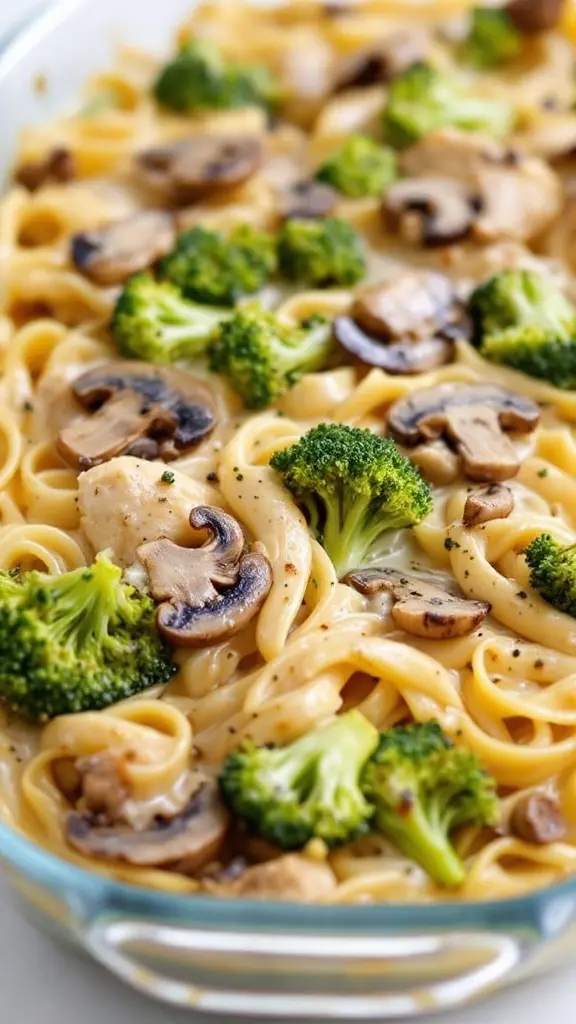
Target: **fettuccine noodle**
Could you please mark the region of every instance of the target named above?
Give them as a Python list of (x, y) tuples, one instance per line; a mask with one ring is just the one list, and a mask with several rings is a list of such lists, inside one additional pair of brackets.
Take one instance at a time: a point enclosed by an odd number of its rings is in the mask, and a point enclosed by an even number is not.
[[(179, 672), (170, 686), (104, 710), (54, 719), (41, 731), (5, 716), (0, 736), (0, 813), (13, 827), (59, 856), (124, 881), (174, 892), (193, 892), (200, 883), (185, 873), (92, 859), (71, 849), (62, 826), (71, 803), (59, 782), (61, 764), (105, 750), (130, 750), (129, 778), (133, 800), (160, 813), (179, 803), (181, 780), (196, 762), (213, 771), (246, 736), (260, 744), (284, 744), (354, 706), (381, 730), (407, 720), (437, 720), (456, 744), (471, 748), (498, 782), (505, 812), (502, 832), (467, 828), (457, 838), (469, 875), (453, 898), (475, 900), (515, 895), (557, 882), (576, 869), (576, 620), (552, 607), (531, 589), (523, 550), (541, 532), (568, 544), (576, 541), (576, 394), (487, 363), (468, 342), (459, 341), (454, 362), (420, 375), (404, 377), (347, 365), (306, 376), (271, 409), (250, 416), (221, 380), (210, 380), (217, 402), (217, 430), (192, 453), (175, 462), (184, 512), (199, 504), (217, 505), (236, 517), (273, 566), (273, 586), (257, 619), (236, 636), (208, 648), (178, 651)], [(157, 62), (147, 54), (124, 48), (116, 69), (91, 81), (86, 102), (109, 90), (115, 105), (24, 131), (17, 162), (40, 161), (53, 147), (65, 147), (76, 163), (76, 180), (49, 184), (32, 193), (15, 183), (0, 202), (1, 301), (0, 344), (0, 570), (37, 568), (56, 574), (86, 564), (121, 528), (116, 508), (104, 508), (102, 521), (88, 529), (80, 511), (78, 474), (63, 462), (55, 446), (56, 434), (75, 412), (69, 384), (85, 370), (117, 356), (106, 327), (118, 290), (93, 283), (75, 269), (68, 256), (69, 236), (140, 210), (147, 200), (131, 179), (131, 158), (139, 149), (199, 133), (260, 135), (269, 155), (259, 173), (229, 196), (195, 204), (186, 211), (187, 226), (199, 223), (223, 231), (244, 222), (270, 230), (278, 225), (277, 182), (302, 177), (351, 133), (374, 129), (387, 88), (382, 83), (329, 95), (326, 82), (334, 61), (401, 27), (458, 16), (470, 6), (462, 0), (408, 6), (403, 0), (370, 0), (343, 17), (330, 17), (313, 1), (254, 12), (238, 1), (206, 2), (197, 7), (179, 38), (199, 32), (216, 38), (229, 58), (263, 62), (293, 82), (297, 125), (281, 123), (271, 134), (259, 109), (233, 110), (188, 117), (161, 111), (149, 93)], [(514, 512), (479, 529), (461, 525), (468, 484), (462, 479), (434, 490), (434, 511), (418, 528), (393, 534), (384, 560), (397, 568), (417, 565), (455, 580), (464, 595), (492, 604), (490, 617), (472, 635), (453, 640), (422, 640), (401, 632), (378, 609), (337, 578), (327, 554), (310, 535), (305, 518), (268, 464), (271, 457), (319, 422), (330, 421), (383, 431), (386, 410), (402, 395), (446, 383), (494, 382), (537, 401), (544, 409), (539, 429), (517, 444), (523, 466), (511, 486)], [(371, 836), (323, 855), (335, 875), (335, 901), (439, 900), (447, 895), (381, 838)], [(536, 264), (570, 278), (570, 254), (538, 252), (502, 241), (484, 247), (465, 244), (417, 254), (419, 262), (474, 283), (503, 266)], [(567, 38), (557, 32), (542, 42), (539, 57), (522, 81), (502, 72), (499, 88), (508, 98), (521, 95), (527, 121), (549, 96), (572, 95), (573, 53)], [(530, 845), (505, 830), (515, 803), (535, 786), (558, 798), (568, 825), (568, 839), (548, 845)], [(368, 279), (377, 280), (417, 257), (381, 231), (378, 199), (340, 200), (338, 212), (365, 234), (372, 248)], [(334, 289), (275, 295), (279, 316), (296, 323), (317, 311), (331, 317), (349, 310), (352, 292)], [(306, 96), (297, 92), (299, 71), (312, 77)], [(143, 463), (133, 458), (131, 471), (139, 481)], [(495, 88), (496, 72), (479, 89)], [(187, 541), (185, 520), (176, 538)]]

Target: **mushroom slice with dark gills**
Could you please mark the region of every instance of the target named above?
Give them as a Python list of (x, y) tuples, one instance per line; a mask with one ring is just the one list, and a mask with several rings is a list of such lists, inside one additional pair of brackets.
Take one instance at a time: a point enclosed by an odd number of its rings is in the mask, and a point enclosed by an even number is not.
[(368, 597), (384, 592), (390, 593), (393, 603), (391, 614), (397, 626), (412, 635), (429, 639), (450, 639), (466, 635), (476, 630), (490, 611), (491, 606), (487, 602), (475, 601), (449, 593), (436, 582), (428, 582), (417, 575), (386, 567), (360, 570), (348, 574), (343, 581)]
[(310, 179), (305, 179), (292, 184), (280, 192), (280, 215), (284, 220), (295, 219), (315, 219), (329, 216), (333, 213), (338, 201), (338, 193), (330, 185)]
[(382, 209), (385, 228), (399, 233), (407, 243), (431, 247), (445, 246), (466, 238), (470, 233), (482, 207), (482, 200), (467, 184), (447, 178), (435, 177), (400, 180), (390, 188), (384, 197)]
[(149, 267), (173, 248), (176, 237), (175, 226), (169, 212), (158, 210), (145, 210), (109, 224), (98, 229), (79, 233), (71, 237), (71, 258), (77, 270), (98, 285), (109, 286), (121, 284), (130, 276)]
[(272, 586), (272, 569), (269, 561), (262, 553), (246, 552), (242, 529), (234, 518), (216, 507), (199, 506), (190, 513), (190, 524), (194, 530), (208, 530), (211, 536), (200, 548), (185, 548), (163, 538), (141, 545), (136, 553), (148, 572), (150, 591), (155, 600), (162, 602), (157, 611), (157, 627), (167, 640), (179, 646), (199, 647), (216, 643), (241, 631), (259, 612)]
[(88, 419), (78, 419), (62, 430), (57, 439), (57, 450), (70, 465), (83, 470), (99, 465), (119, 455), (134, 454), (146, 459), (159, 458), (168, 461), (178, 458), (196, 446), (213, 431), (216, 423), (214, 398), (207, 386), (185, 371), (153, 367), (145, 363), (126, 361), (99, 366), (78, 378), (72, 385), (73, 394), (81, 406), (91, 414)]
[(451, 383), (411, 393), (395, 403), (388, 412), (388, 428), (398, 442), (408, 447), (414, 447), (425, 441), (435, 441), (442, 437), (451, 445), (460, 457), (464, 474), (471, 480), (488, 482), (505, 480), (513, 477), (518, 473), (520, 466), (518, 455), (506, 432), (526, 434), (535, 429), (540, 419), (540, 408), (530, 399), (498, 386)]
[(493, 520), (507, 518), (514, 509), (514, 498), (509, 486), (493, 483), (473, 491), (467, 498), (465, 505), (463, 517), (463, 524), (467, 527), (474, 527)]
[(158, 815), (146, 827), (137, 829), (127, 822), (119, 820), (106, 821), (103, 817), (89, 810), (71, 812), (66, 819), (66, 836), (71, 846), (84, 855), (110, 861), (124, 862), (139, 866), (171, 868), (184, 873), (192, 873), (216, 857), (222, 848), (229, 825), (229, 816), (220, 799), (216, 782), (206, 779), (201, 784), (182, 811), (169, 817)]
[(553, 799), (542, 792), (534, 791), (524, 795), (515, 805), (510, 820), (510, 832), (525, 842), (537, 845), (545, 845), (564, 840), (567, 836), (568, 831), (567, 824), (557, 800)]
[(263, 148), (259, 139), (253, 136), (240, 136), (198, 135), (190, 138), (147, 149), (138, 154), (136, 158), (138, 168), (145, 183), (161, 193), (165, 201), (179, 206), (188, 204), (240, 186), (258, 170), (263, 156)]
[(453, 350), (451, 337), (460, 315), (453, 286), (448, 278), (437, 272), (425, 270), (408, 270), (387, 281), (359, 290), (354, 301), (350, 316), (338, 316), (333, 324), (334, 336), (344, 349), (367, 365), (377, 366), (393, 374), (414, 374), (435, 368), (450, 361)]
[(73, 153), (64, 147), (54, 147), (43, 160), (25, 162), (17, 167), (14, 173), (14, 181), (28, 189), (30, 192), (34, 192), (46, 183), (68, 183), (76, 178), (76, 164)]

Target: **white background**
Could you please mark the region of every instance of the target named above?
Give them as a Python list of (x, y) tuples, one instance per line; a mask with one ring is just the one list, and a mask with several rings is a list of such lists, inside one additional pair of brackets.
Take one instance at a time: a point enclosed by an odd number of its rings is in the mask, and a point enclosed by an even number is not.
[[(12, 904), (6, 883), (0, 873), (0, 1024), (106, 1024), (177, 1024), (185, 1019), (185, 1013), (164, 1008), (132, 992), (97, 967), (66, 949), (60, 947), (32, 929)], [(531, 982), (466, 1011), (440, 1016), (443, 1024), (573, 1024), (576, 1017), (576, 974), (573, 967)], [(35, 0), (0, 0), (0, 33), (14, 20), (21, 19)], [(188, 1017), (199, 1024), (208, 1022)]]

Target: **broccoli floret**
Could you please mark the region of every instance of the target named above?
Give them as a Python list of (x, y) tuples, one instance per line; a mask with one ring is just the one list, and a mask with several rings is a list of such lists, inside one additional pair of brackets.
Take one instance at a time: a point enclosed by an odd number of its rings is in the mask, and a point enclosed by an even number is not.
[(359, 282), (366, 272), (366, 260), (363, 245), (359, 235), (348, 222), (334, 218), (326, 218), (322, 220), (304, 219), (290, 219), (281, 228), (278, 235), (278, 258), (281, 271), (289, 279), (315, 287), (350, 286)]
[(398, 75), (390, 85), (383, 117), (384, 134), (387, 141), (397, 149), (404, 149), (432, 131), (449, 126), (472, 132), (484, 132), (495, 135), (505, 135), (514, 125), (514, 109), (507, 103), (479, 98), (470, 94), (464, 85), (453, 76), (425, 64), (418, 64)]
[(224, 765), (219, 780), (224, 799), (234, 816), (248, 825), (251, 830), (284, 849), (299, 849), (313, 838), (320, 838), (330, 846), (344, 843), (367, 831), (372, 809), (360, 790), (359, 781), (362, 770), (378, 743), (378, 731), (360, 712), (354, 710), (315, 730), (283, 748), (258, 747), (248, 742), (231, 753)]
[(175, 670), (170, 649), (165, 646), (156, 629), (154, 602), (122, 581), (122, 571), (103, 553), (98, 556), (92, 566), (53, 576), (35, 571), (26, 572), (17, 577), (7, 573), (0, 573), (0, 699), (15, 713), (34, 722), (42, 722), (60, 714), (100, 709), (157, 684), (167, 683)]
[(530, 584), (548, 602), (561, 611), (576, 618), (576, 544), (564, 547), (549, 534), (541, 534), (534, 539), (526, 550), (525, 555), (530, 572)]
[(238, 225), (227, 238), (217, 232), (197, 227), (180, 235), (174, 249), (159, 264), (159, 273), (181, 289), (186, 298), (215, 305), (232, 305), (243, 296), (252, 294), (264, 286), (276, 268), (276, 256), (274, 240), (271, 236), (246, 225)]
[(273, 110), (279, 99), (278, 83), (265, 67), (236, 65), (225, 61), (218, 46), (212, 40), (192, 39), (183, 45), (174, 58), (163, 67), (154, 84), (154, 93), (159, 103), (180, 113), (188, 113), (208, 109), (228, 109), (254, 105)]
[(379, 145), (370, 138), (363, 135), (352, 135), (341, 149), (331, 155), (320, 167), (316, 173), (316, 178), (328, 184), (348, 198), (379, 197), (398, 177), (398, 162), (396, 154), (391, 148)]
[(111, 322), (111, 330), (119, 351), (124, 357), (138, 359), (157, 364), (169, 364), (179, 360), (193, 359), (204, 352), (217, 326), (231, 315), (229, 310), (196, 304), (183, 298), (178, 288), (168, 282), (157, 282), (148, 272), (134, 275), (125, 285), (116, 303)]
[(461, 57), (468, 63), (480, 69), (492, 69), (509, 61), (521, 54), (523, 43), (522, 37), (506, 10), (478, 7), (473, 10), (470, 32), (461, 49)]
[(311, 530), (326, 550), (334, 565), (339, 578), (369, 561), (372, 547), (385, 531), (415, 525), (421, 522), (432, 509), (432, 499), (430, 489), (410, 462), (401, 454), (392, 439), (379, 437), (368, 430), (336, 424), (319, 424), (293, 445), (275, 454), (269, 463), (284, 477), (284, 482), (307, 513)]
[(236, 312), (232, 319), (222, 325), (209, 350), (209, 360), (212, 371), (226, 375), (233, 389), (241, 396), (247, 408), (262, 408), (271, 404), (285, 393), (306, 373), (317, 371), (323, 367), (333, 348), (331, 324), (323, 317), (314, 318), (297, 328), (282, 322), (257, 304), (253, 304)]
[(511, 367), (536, 378), (545, 380), (559, 388), (570, 389), (576, 387), (576, 310), (553, 281), (533, 271), (521, 270), (500, 272), (474, 291), (469, 300), (469, 309), (474, 331), (474, 341), (483, 356), (493, 362)]
[(379, 745), (363, 773), (362, 790), (375, 807), (373, 827), (393, 842), (404, 855), (421, 865), (436, 883), (446, 886), (460, 886), (465, 878), (465, 867), (450, 840), (451, 832), (460, 825), (492, 825), (498, 822), (499, 810), (495, 781), (484, 772), (476, 756), (469, 751), (453, 748), (436, 722), (394, 728), (381, 734)]

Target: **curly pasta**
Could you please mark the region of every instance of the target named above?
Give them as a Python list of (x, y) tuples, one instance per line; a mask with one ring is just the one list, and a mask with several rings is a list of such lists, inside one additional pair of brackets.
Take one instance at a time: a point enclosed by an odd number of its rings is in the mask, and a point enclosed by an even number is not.
[[(474, 750), (502, 788), (503, 834), (467, 828), (457, 839), (469, 870), (457, 899), (508, 897), (551, 884), (576, 870), (576, 621), (544, 601), (531, 587), (523, 551), (536, 534), (549, 533), (565, 544), (576, 542), (576, 394), (486, 362), (470, 343), (458, 341), (453, 363), (418, 375), (390, 375), (382, 369), (339, 365), (303, 378), (269, 410), (249, 417), (228, 387), (196, 366), (215, 394), (217, 428), (210, 438), (175, 464), (183, 507), (208, 503), (231, 512), (272, 565), (273, 585), (258, 618), (236, 636), (214, 646), (178, 652), (178, 675), (167, 688), (107, 709), (54, 719), (41, 732), (3, 717), (0, 733), (0, 813), (14, 827), (60, 856), (134, 884), (188, 894), (200, 884), (186, 873), (104, 862), (71, 850), (62, 825), (71, 805), (58, 780), (63, 766), (101, 751), (131, 750), (128, 774), (134, 801), (157, 814), (179, 806), (182, 780), (197, 761), (213, 772), (237, 743), (284, 744), (354, 706), (381, 730), (405, 720), (437, 720), (455, 743)], [(255, 176), (229, 193), (196, 202), (179, 213), (181, 229), (200, 224), (224, 232), (243, 222), (270, 231), (279, 224), (278, 188), (299, 181), (353, 132), (376, 132), (386, 92), (385, 83), (333, 93), (329, 86), (336, 61), (368, 48), (377, 36), (465, 13), (467, 0), (406, 5), (402, 0), (370, 0), (341, 16), (327, 16), (324, 4), (300, 2), (253, 12), (245, 3), (203, 1), (180, 31), (181, 42), (197, 32), (217, 40), (228, 58), (265, 63), (293, 88), (288, 123), (270, 130), (263, 111), (253, 108), (182, 116), (159, 109), (149, 93), (158, 62), (146, 54), (124, 47), (117, 68), (91, 80), (82, 109), (56, 123), (24, 131), (18, 162), (39, 161), (54, 147), (65, 147), (75, 161), (76, 180), (48, 183), (32, 194), (16, 183), (0, 202), (0, 248), (3, 263), (0, 296), (0, 570), (39, 568), (55, 574), (89, 563), (95, 550), (111, 546), (126, 514), (119, 491), (105, 517), (88, 527), (79, 505), (83, 482), (58, 454), (55, 436), (78, 412), (69, 386), (81, 372), (117, 356), (106, 328), (118, 289), (99, 286), (82, 275), (69, 259), (69, 236), (130, 215), (152, 202), (133, 176), (132, 157), (143, 148), (201, 134), (258, 136), (266, 156)], [(462, 479), (434, 490), (434, 511), (418, 528), (393, 534), (387, 556), (395, 567), (419, 566), (451, 579), (469, 598), (491, 602), (492, 614), (473, 634), (453, 640), (428, 640), (403, 634), (376, 606), (339, 581), (324, 549), (310, 535), (305, 518), (268, 464), (271, 457), (322, 420), (384, 431), (386, 412), (395, 400), (427, 387), (495, 382), (542, 404), (542, 426), (516, 445), (522, 468), (511, 484), (514, 513), (476, 528), (461, 523), (468, 490)], [(548, 272), (547, 252), (561, 262), (558, 229), (537, 255), (507, 239), (485, 250), (472, 243), (416, 254), (382, 231), (379, 199), (339, 199), (335, 212), (363, 232), (370, 246), (369, 282), (417, 262), (471, 283), (504, 266), (537, 266)], [(332, 898), (341, 903), (371, 900), (432, 900), (446, 897), (421, 869), (408, 863), (382, 837), (370, 836), (326, 854), (337, 883)], [(475, 84), (484, 95), (504, 95), (522, 107), (524, 143), (548, 96), (572, 96), (573, 50), (566, 37), (557, 32), (545, 39), (526, 74), (489, 74)], [(570, 839), (539, 848), (505, 832), (515, 805), (531, 789), (542, 786), (561, 801)], [(282, 319), (296, 325), (315, 312), (332, 318), (350, 310), (352, 290), (275, 291), (268, 297)], [(140, 462), (122, 463), (144, 503), (150, 499)], [(128, 566), (145, 533), (138, 522), (123, 564)], [(165, 521), (162, 530), (180, 542), (190, 537), (187, 521), (171, 530)]]

